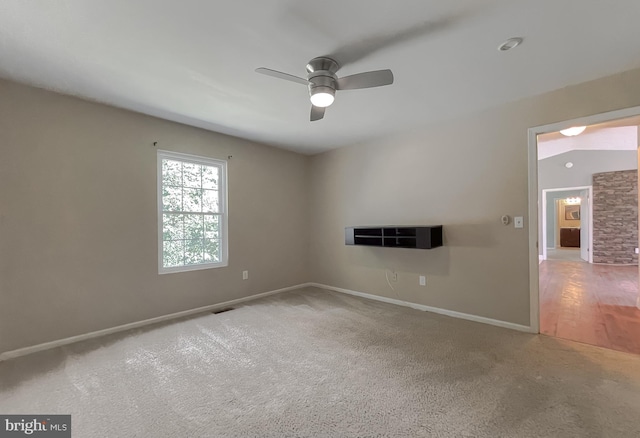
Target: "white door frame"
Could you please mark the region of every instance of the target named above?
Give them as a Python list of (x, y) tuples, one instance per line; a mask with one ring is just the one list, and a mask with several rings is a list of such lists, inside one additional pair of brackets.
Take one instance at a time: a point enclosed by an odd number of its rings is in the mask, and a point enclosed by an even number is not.
[(640, 106), (622, 109), (560, 122), (534, 127), (528, 129), (528, 189), (529, 211), (528, 217), (529, 221), (529, 276), (530, 298), (530, 330), (534, 333), (539, 333), (540, 322), (539, 301), (539, 271), (538, 226), (539, 202), (537, 144), (537, 135), (557, 131), (574, 126), (586, 126), (640, 115)]
[(542, 254), (543, 260), (547, 260), (547, 223), (546, 219), (547, 209), (547, 192), (572, 191), (589, 190), (589, 214), (587, 219), (588, 225), (588, 241), (589, 249), (588, 262), (593, 263), (592, 253), (593, 241), (593, 205), (592, 201), (593, 197), (593, 191), (592, 186), (579, 186), (575, 187), (546, 189), (542, 190), (541, 208), (542, 210)]

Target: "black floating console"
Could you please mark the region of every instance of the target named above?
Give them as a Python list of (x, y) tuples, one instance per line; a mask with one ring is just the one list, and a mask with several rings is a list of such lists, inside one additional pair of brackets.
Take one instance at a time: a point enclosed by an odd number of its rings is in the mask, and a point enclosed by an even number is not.
[(442, 225), (435, 226), (395, 226), (373, 227), (349, 227), (345, 229), (345, 243), (348, 245), (359, 245), (383, 247), (409, 248), (422, 249), (430, 249), (442, 246), (443, 242)]

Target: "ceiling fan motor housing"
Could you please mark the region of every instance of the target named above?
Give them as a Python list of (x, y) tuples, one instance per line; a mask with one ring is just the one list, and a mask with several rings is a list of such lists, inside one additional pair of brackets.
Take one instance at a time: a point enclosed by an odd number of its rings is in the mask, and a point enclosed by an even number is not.
[(317, 93), (325, 93), (334, 95), (337, 87), (337, 77), (335, 73), (339, 70), (339, 65), (335, 60), (325, 57), (320, 57), (310, 60), (306, 67), (308, 74), (309, 85), (308, 85), (310, 97)]
[(310, 96), (311, 96), (317, 93), (326, 93), (334, 95), (335, 94), (337, 78), (335, 75), (328, 71), (319, 71), (308, 76), (309, 83), (308, 87)]
[(311, 74), (315, 72), (324, 71), (328, 71), (334, 74), (338, 71), (340, 67), (336, 60), (326, 57), (317, 57), (308, 62), (306, 68), (308, 73)]

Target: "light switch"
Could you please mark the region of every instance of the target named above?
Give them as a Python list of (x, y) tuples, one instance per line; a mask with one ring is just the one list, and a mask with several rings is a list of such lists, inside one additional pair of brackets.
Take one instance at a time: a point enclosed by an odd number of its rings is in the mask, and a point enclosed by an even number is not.
[(524, 218), (521, 216), (518, 216), (514, 217), (514, 227), (517, 228), (523, 228), (524, 224)]

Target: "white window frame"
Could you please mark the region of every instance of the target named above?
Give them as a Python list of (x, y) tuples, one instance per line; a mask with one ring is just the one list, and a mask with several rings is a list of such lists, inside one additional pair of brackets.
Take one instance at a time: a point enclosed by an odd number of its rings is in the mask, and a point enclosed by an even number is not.
[[(163, 150), (157, 150), (157, 200), (158, 270), (159, 274), (164, 274), (224, 267), (228, 266), (228, 221), (227, 198), (227, 161), (205, 157)], [(219, 171), (218, 192), (218, 201), (220, 212), (220, 248), (221, 254), (220, 261), (216, 262), (208, 262), (192, 265), (168, 267), (163, 267), (163, 198), (162, 159), (169, 159), (184, 162), (218, 167)]]

